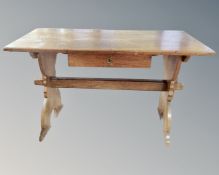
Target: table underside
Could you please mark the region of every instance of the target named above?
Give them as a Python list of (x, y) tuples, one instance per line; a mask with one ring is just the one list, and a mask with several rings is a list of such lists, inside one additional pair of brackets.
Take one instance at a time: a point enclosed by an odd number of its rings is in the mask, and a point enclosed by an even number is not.
[[(66, 77), (44, 76), (44, 79), (35, 81), (35, 84), (53, 88), (77, 88), (96, 89), (100, 89), (123, 90), (131, 90), (152, 91), (168, 91), (170, 86), (171, 80), (145, 79), (106, 78), (96, 78)], [(152, 56), (150, 55), (141, 54), (125, 53), (126, 54), (118, 53), (105, 53), (101, 52), (95, 53), (77, 52), (75, 53), (68, 54), (68, 65), (72, 67), (91, 67), (122, 68), (150, 68), (151, 64)], [(184, 87), (181, 83), (175, 82), (174, 85), (175, 90), (180, 90)], [(181, 60), (185, 62), (188, 60), (188, 57), (182, 55)], [(34, 55), (37, 57), (37, 53), (31, 55)]]
[[(40, 136), (40, 141), (42, 141), (50, 127), (50, 116), (53, 110), (58, 112), (62, 108), (61, 99), (59, 88), (75, 88), (98, 89), (127, 90), (154, 91), (161, 91), (161, 93), (158, 107), (159, 117), (164, 120), (163, 128), (165, 143), (169, 144), (170, 140), (171, 115), (170, 110), (170, 104), (173, 98), (174, 92), (183, 88), (182, 84), (178, 82), (178, 76), (180, 68), (182, 62), (188, 61), (189, 57), (183, 56), (164, 56), (164, 79), (159, 80), (155, 79), (135, 79), (113, 78), (93, 78), (71, 77), (57, 77), (55, 67), (57, 53), (47, 52), (41, 53), (31, 53), (31, 56), (38, 59), (39, 65), (42, 75), (42, 80), (35, 80), (34, 84), (44, 86), (44, 96), (46, 101), (41, 114), (41, 122), (42, 128)], [(107, 53), (90, 53), (79, 52), (68, 54), (68, 65), (72, 67), (87, 67), (128, 68), (151, 68), (152, 55), (138, 54), (129, 53), (124, 54), (118, 53), (111, 54)], [(48, 115), (48, 110), (50, 111)]]

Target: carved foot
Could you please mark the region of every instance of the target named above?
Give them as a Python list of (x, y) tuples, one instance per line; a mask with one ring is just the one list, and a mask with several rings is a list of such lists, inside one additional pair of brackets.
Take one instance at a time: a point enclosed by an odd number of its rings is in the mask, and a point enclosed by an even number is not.
[(167, 106), (165, 108), (163, 115), (163, 125), (164, 141), (166, 145), (169, 145), (170, 143), (170, 135), (171, 125), (171, 121), (172, 117), (170, 107), (170, 102), (167, 102)]
[(158, 112), (160, 116), (160, 119), (163, 119), (163, 128), (164, 138), (165, 144), (169, 145), (170, 143), (170, 136), (171, 124), (171, 120), (172, 116), (171, 115), (170, 104), (173, 98), (174, 92), (174, 81), (171, 81), (170, 85), (169, 83), (169, 91), (165, 92), (162, 92), (160, 96), (160, 99), (158, 108)]
[(59, 90), (60, 89), (54, 88), (48, 88), (47, 93), (47, 98), (44, 99), (44, 103), (43, 108), (41, 114), (41, 131), (39, 139), (39, 141), (42, 141), (45, 137), (51, 126), (51, 117), (53, 111), (55, 115), (55, 116), (59, 116), (58, 115), (61, 110), (63, 106), (61, 102), (61, 96)]

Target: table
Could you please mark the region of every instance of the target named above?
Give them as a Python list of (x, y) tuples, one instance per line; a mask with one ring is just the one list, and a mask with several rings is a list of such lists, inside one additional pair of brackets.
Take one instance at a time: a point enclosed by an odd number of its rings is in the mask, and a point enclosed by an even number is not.
[[(111, 30), (89, 29), (66, 29), (44, 28), (38, 28), (29, 33), (8, 45), (4, 47), (4, 51), (23, 52), (29, 52), (32, 57), (38, 60), (40, 70), (42, 74), (42, 79), (34, 81), (36, 85), (44, 86), (44, 102), (41, 114), (41, 131), (39, 139), (41, 141), (43, 140), (51, 126), (50, 121), (51, 115), (53, 111), (57, 116), (62, 108), (61, 96), (58, 88), (78, 88), (101, 89), (139, 90), (142, 91), (161, 91), (158, 107), (159, 116), (163, 121), (163, 128), (164, 140), (166, 144), (170, 143), (171, 116), (170, 105), (176, 90), (180, 90), (184, 87), (178, 80), (179, 71), (182, 63), (187, 62), (191, 56), (210, 56), (216, 54), (213, 50), (183, 31), (160, 31), (126, 30)], [(153, 56), (163, 55), (163, 64), (164, 72), (163, 79), (159, 80), (153, 79), (135, 79), (101, 78), (60, 77), (56, 77), (56, 71), (55, 67), (56, 61), (56, 57), (58, 53), (67, 54), (68, 58), (68, 66), (79, 67), (106, 67), (110, 68), (114, 67), (125, 68), (150, 68)]]

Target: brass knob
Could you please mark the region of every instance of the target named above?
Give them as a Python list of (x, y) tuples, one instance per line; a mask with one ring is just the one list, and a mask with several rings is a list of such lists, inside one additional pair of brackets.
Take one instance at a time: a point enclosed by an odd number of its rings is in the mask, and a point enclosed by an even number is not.
[(107, 58), (107, 63), (110, 64), (112, 63), (112, 57), (108, 57), (110, 58)]

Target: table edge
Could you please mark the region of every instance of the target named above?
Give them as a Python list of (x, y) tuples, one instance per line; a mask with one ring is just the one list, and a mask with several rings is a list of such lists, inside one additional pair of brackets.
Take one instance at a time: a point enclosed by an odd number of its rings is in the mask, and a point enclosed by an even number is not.
[(211, 51), (199, 52), (181, 52), (173, 51), (175, 52), (166, 51), (162, 51), (158, 52), (154, 51), (146, 51), (126, 50), (72, 50), (64, 49), (66, 50), (58, 49), (40, 49), (22, 48), (11, 48), (6, 46), (6, 47), (3, 48), (3, 51), (16, 52), (25, 52), (34, 53), (47, 52), (51, 52), (67, 54), (71, 53), (80, 52), (89, 52), (89, 53), (93, 52), (94, 54), (99, 53), (131, 53), (135, 54), (152, 55), (168, 55), (191, 56), (212, 56), (216, 55), (216, 52), (210, 48), (208, 49)]

